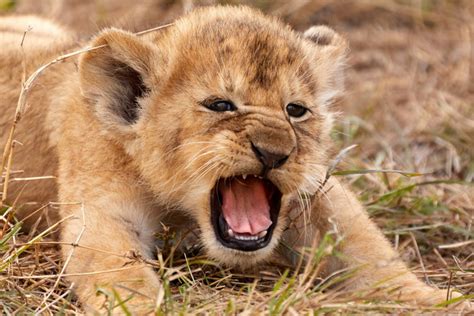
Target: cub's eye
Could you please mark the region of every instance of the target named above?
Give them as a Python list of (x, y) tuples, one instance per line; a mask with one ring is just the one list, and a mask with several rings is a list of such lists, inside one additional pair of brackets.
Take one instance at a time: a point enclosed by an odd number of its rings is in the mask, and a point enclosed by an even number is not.
[(306, 114), (308, 111), (308, 109), (300, 105), (292, 103), (291, 103), (286, 106), (286, 110), (289, 116), (297, 118), (299, 118)]
[(206, 105), (207, 108), (213, 111), (220, 112), (230, 111), (234, 111), (237, 109), (233, 103), (229, 101), (221, 100), (219, 100)]

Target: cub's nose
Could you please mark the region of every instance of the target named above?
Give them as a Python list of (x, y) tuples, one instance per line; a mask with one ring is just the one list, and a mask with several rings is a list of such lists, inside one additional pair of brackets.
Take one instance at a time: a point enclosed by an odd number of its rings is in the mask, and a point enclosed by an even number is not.
[(268, 151), (260, 147), (255, 146), (252, 142), (251, 146), (254, 153), (259, 160), (265, 167), (270, 169), (277, 168), (283, 165), (287, 160), (289, 156), (285, 154), (273, 152)]

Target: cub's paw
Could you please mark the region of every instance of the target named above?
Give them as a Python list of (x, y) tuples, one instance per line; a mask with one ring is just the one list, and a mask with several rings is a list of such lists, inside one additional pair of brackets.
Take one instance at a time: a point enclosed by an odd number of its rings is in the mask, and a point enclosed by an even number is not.
[(462, 299), (463, 295), (458, 292), (451, 292), (449, 296), (446, 290), (441, 290), (433, 288), (425, 287), (422, 289), (418, 290), (411, 293), (410, 301), (416, 304), (432, 307), (441, 307), (456, 311), (461, 312), (473, 311), (473, 307), (472, 303), (468, 300)]
[(95, 297), (90, 297), (85, 305), (86, 314), (101, 314), (120, 315), (122, 314), (127, 315), (131, 314), (136, 315), (148, 315), (154, 314), (160, 294), (165, 292), (158, 289), (152, 293), (143, 293), (143, 291), (127, 288), (119, 286), (113, 287), (98, 287)]
[[(464, 313), (465, 312), (473, 312), (474, 310), (474, 302), (473, 302), (468, 299), (464, 299), (462, 293), (456, 292), (455, 293), (454, 291), (450, 293), (450, 299), (445, 303), (447, 304), (441, 303), (440, 305), (448, 307), (449, 309)], [(447, 292), (445, 291), (440, 291), (445, 295), (445, 299), (447, 296)], [(448, 305), (447, 302), (452, 302)]]
[(154, 312), (164, 294), (162, 284), (154, 271), (145, 266), (137, 269), (132, 269), (125, 272), (106, 274), (101, 275), (101, 280), (97, 274), (94, 279), (87, 280), (91, 283), (82, 281), (76, 289), (76, 293), (83, 304), (86, 314), (124, 314), (143, 315), (154, 314)]

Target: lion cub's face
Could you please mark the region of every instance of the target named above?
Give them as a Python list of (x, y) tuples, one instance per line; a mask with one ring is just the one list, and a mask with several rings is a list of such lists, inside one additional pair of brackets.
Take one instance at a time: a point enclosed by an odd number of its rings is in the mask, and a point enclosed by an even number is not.
[(287, 215), (291, 207), (306, 204), (301, 196), (314, 194), (325, 172), (326, 154), (331, 119), (325, 107), (341, 87), (340, 69), (345, 49), (345, 42), (329, 28), (313, 26), (303, 37), (280, 23), (248, 9), (236, 8), (208, 8), (190, 14), (165, 31), (142, 39), (121, 31), (108, 31), (96, 39), (95, 45), (108, 43), (109, 47), (89, 53), (81, 60), (80, 74), (84, 95), (94, 101), (98, 115), (112, 135), (122, 140), (127, 153), (133, 157), (141, 173), (161, 205), (186, 212), (198, 223), (202, 236), (201, 240), (210, 255), (225, 264), (249, 266), (266, 257), (276, 245), (287, 223)]

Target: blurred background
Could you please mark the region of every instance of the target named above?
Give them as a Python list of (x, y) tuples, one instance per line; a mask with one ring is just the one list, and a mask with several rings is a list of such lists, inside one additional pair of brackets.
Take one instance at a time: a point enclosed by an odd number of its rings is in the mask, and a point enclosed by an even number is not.
[(353, 174), (345, 177), (367, 206), (369, 212), (402, 255), (416, 271), (443, 287), (452, 282), (466, 293), (474, 292), (474, 228), (474, 82), (474, 0), (468, 0), (264, 0), (256, 1), (126, 0), (0, 0), (0, 14), (33, 14), (48, 17), (70, 28), (82, 44), (97, 31), (107, 26), (116, 26), (136, 31), (167, 23), (198, 6), (221, 4), (245, 4), (280, 17), (301, 32), (313, 24), (326, 24), (342, 34), (349, 40), (351, 49), (347, 73), (347, 94), (333, 108), (340, 113), (333, 135), (335, 152), (351, 144), (360, 145), (347, 158), (343, 167), (347, 170), (392, 169), (427, 173), (421, 177), (411, 178), (395, 173)]

